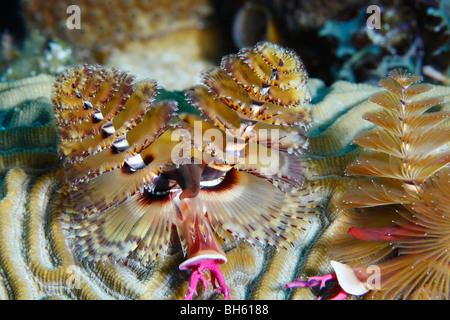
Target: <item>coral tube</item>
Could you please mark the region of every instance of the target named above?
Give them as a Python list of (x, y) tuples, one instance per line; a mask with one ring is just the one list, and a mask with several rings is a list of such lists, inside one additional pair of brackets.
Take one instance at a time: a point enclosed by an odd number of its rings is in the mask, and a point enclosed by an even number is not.
[[(224, 264), (227, 260), (225, 254), (216, 240), (209, 223), (203, 212), (198, 211), (203, 209), (198, 206), (196, 198), (188, 198), (181, 200), (178, 194), (174, 200), (177, 210), (177, 230), (183, 245), (186, 247), (186, 260), (179, 266), (180, 270), (192, 269), (190, 285), (187, 293), (185, 299), (190, 299), (197, 294), (196, 289), (199, 278), (203, 282), (205, 289), (207, 282), (203, 274), (204, 271), (209, 270), (211, 275), (211, 281), (214, 288), (218, 288), (220, 293), (224, 295), (225, 299), (230, 299), (229, 293), (230, 289), (226, 286), (224, 278), (220, 270), (217, 265)], [(217, 280), (218, 286), (215, 285)]]

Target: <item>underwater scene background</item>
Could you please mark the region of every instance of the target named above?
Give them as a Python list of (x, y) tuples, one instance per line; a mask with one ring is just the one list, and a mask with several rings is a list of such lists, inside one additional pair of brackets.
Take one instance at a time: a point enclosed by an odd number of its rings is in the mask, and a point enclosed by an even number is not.
[[(245, 300), (378, 299), (448, 299), (450, 292), (450, 40), (450, 1), (416, 0), (412, 1), (204, 0), (146, 0), (106, 1), (85, 0), (9, 1), (1, 12), (0, 93), (0, 299), (222, 299)], [(167, 135), (178, 127), (195, 134), (195, 120), (231, 136), (245, 145), (279, 152), (280, 169), (268, 174), (263, 164), (204, 162), (195, 166), (172, 163), (168, 152), (174, 145)], [(232, 152), (225, 145), (190, 142), (193, 158)], [(247, 133), (254, 128), (281, 130), (282, 140), (272, 140)], [(195, 246), (203, 237), (206, 249)]]

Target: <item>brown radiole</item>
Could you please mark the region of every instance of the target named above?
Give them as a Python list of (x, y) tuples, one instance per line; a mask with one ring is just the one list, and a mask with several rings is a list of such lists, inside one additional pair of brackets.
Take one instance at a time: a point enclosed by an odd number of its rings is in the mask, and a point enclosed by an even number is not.
[[(186, 259), (179, 269), (192, 269), (191, 284), (186, 299), (195, 296), (198, 279), (207, 284), (203, 272), (209, 269), (213, 285), (228, 299), (230, 292), (217, 265), (227, 261), (217, 236), (226, 232), (250, 242), (285, 247), (292, 243), (303, 224), (301, 211), (296, 205), (296, 191), (302, 186), (305, 179), (305, 161), (301, 154), (307, 147), (306, 130), (310, 121), (310, 113), (306, 103), (310, 98), (306, 73), (301, 62), (294, 52), (270, 43), (261, 42), (252, 49), (242, 49), (239, 54), (225, 57), (220, 68), (209, 69), (203, 76), (205, 86), (198, 86), (186, 93), (190, 102), (202, 111), (203, 117), (187, 114), (177, 115), (177, 103), (172, 100), (157, 100), (158, 87), (155, 81), (135, 82), (134, 77), (114, 69), (88, 65), (71, 68), (57, 78), (53, 98), (59, 145), (69, 198), (74, 209), (71, 225), (79, 258), (93, 261), (120, 260), (132, 258), (148, 265), (165, 256), (171, 244), (171, 233), (176, 230)], [(208, 128), (226, 139), (222, 143), (204, 138)], [(181, 144), (185, 152), (179, 157), (174, 157), (173, 151)]]
[[(449, 153), (450, 131), (448, 124), (450, 113), (441, 107), (445, 101), (444, 97), (423, 96), (435, 88), (430, 84), (420, 83), (421, 76), (410, 74), (402, 69), (396, 69), (379, 83), (385, 90), (372, 96), (370, 100), (383, 108), (378, 111), (366, 113), (363, 117), (377, 126), (373, 129), (358, 136), (353, 142), (364, 147), (365, 151), (347, 168), (347, 174), (357, 176), (358, 188), (347, 191), (341, 199), (341, 207), (346, 208), (355, 208), (342, 218), (343, 228), (347, 227), (348, 233), (344, 230), (338, 234), (332, 253), (334, 258), (355, 268), (368, 288), (374, 290), (367, 295), (377, 298), (430, 299), (448, 299), (450, 273), (448, 256), (450, 217), (449, 204), (450, 188)], [(362, 272), (370, 266), (378, 266), (380, 274), (377, 287), (367, 281), (370, 275)]]

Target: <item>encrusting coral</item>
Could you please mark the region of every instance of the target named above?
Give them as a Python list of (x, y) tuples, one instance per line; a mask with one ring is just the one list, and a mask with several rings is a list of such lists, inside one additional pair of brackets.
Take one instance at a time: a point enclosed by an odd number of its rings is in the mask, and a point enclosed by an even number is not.
[[(115, 1), (105, 2), (82, 0), (74, 1), (68, 4), (64, 1), (57, 0), (44, 2), (32, 0), (22, 0), (23, 14), (26, 18), (27, 28), (31, 30), (40, 30), (44, 36), (58, 38), (67, 41), (77, 49), (91, 49), (96, 54), (102, 54), (120, 46), (129, 41), (138, 40), (143, 40), (163, 35), (178, 30), (189, 28), (198, 28), (204, 19), (210, 15), (212, 10), (208, 1), (202, 0), (176, 1)], [(74, 14), (79, 14), (78, 18), (68, 19)], [(79, 26), (75, 25), (78, 20)], [(70, 23), (75, 24), (72, 28)]]
[[(149, 77), (156, 80), (168, 90), (183, 90), (198, 83), (200, 72), (213, 65), (224, 54), (220, 49), (222, 45), (218, 31), (211, 17), (215, 13), (210, 0), (111, 1), (107, 2), (101, 1), (80, 0), (69, 2), (62, 0), (41, 1), (29, 0), (21, 0), (21, 12), (24, 18), (25, 29), (31, 35), (24, 40), (24, 49), (18, 50), (19, 56), (9, 60), (6, 76), (10, 79), (25, 72), (31, 67), (36, 71), (51, 73), (55, 68), (60, 75), (65, 68), (75, 64), (95, 63), (127, 71), (142, 79)], [(49, 41), (48, 47), (39, 48), (40, 39)]]
[[(0, 207), (0, 242), (0, 298), (5, 299), (37, 299), (42, 298), (77, 299), (182, 299), (190, 288), (188, 274), (180, 273), (179, 266), (184, 260), (183, 250), (173, 232), (163, 260), (157, 257), (151, 265), (143, 265), (131, 259), (95, 262), (79, 258), (67, 238), (67, 227), (73, 226), (69, 218), (79, 215), (69, 200), (67, 187), (55, 144), (50, 148), (36, 144), (32, 150), (24, 150), (15, 144), (18, 138), (10, 138), (9, 119), (13, 119), (16, 127), (36, 126), (45, 132), (45, 126), (54, 127), (47, 135), (56, 139), (54, 123), (46, 121), (50, 104), (51, 90), (44, 89), (38, 96), (29, 96), (27, 92), (28, 82), (47, 85), (47, 81), (41, 76), (22, 81), (1, 84), (5, 89), (3, 97), (11, 96), (10, 91), (15, 89), (17, 100), (2, 111), (2, 120), (5, 150), (2, 161), (7, 164), (2, 167), (3, 191)], [(285, 226), (285, 232), (296, 234), (291, 239), (292, 245), (282, 250), (251, 244), (218, 231), (224, 239), (215, 238), (228, 259), (220, 268), (228, 287), (234, 288), (230, 293), (231, 299), (313, 299), (324, 292), (308, 287), (285, 290), (283, 285), (299, 277), (304, 278), (333, 272), (329, 252), (337, 235), (348, 225), (345, 219), (353, 209), (340, 207), (340, 196), (357, 185), (356, 177), (345, 175), (344, 169), (361, 154), (362, 148), (348, 144), (360, 133), (376, 126), (368, 121), (355, 121), (368, 111), (375, 112), (384, 108), (368, 100), (371, 95), (383, 91), (375, 86), (338, 82), (327, 91), (316, 79), (309, 79), (313, 101), (307, 105), (311, 112), (311, 122), (308, 130), (309, 150), (303, 151), (305, 171), (303, 186), (297, 190), (296, 205), (301, 215), (301, 232), (295, 227)], [(429, 204), (443, 205), (441, 198), (429, 199), (425, 190), (441, 187), (442, 192), (448, 192), (439, 181), (448, 178), (441, 169), (422, 184), (424, 191), (419, 194)], [(449, 101), (450, 88), (433, 85), (433, 89), (420, 95), (429, 98), (440, 96)], [(198, 299), (214, 299), (223, 297), (209, 289), (205, 290), (200, 285), (197, 289)], [(202, 88), (197, 86), (186, 94), (193, 100), (193, 92)], [(330, 150), (330, 138), (339, 143)], [(366, 294), (368, 298), (382, 298), (375, 293)], [(152, 104), (168, 103), (158, 100), (158, 94)], [(26, 110), (30, 117), (17, 117)], [(427, 205), (421, 205), (420, 212), (428, 211)], [(132, 83), (135, 90), (141, 84)], [(186, 120), (195, 115), (184, 115)], [(37, 134), (30, 131), (30, 138)], [(50, 138), (45, 144), (52, 144)]]
[(8, 170), (17, 166), (34, 170), (48, 170), (57, 165), (58, 161), (55, 148), (56, 139), (55, 128), (53, 121), (53, 106), (50, 99), (50, 95), (54, 80), (53, 76), (41, 75), (35, 77), (27, 78), (11, 82), (4, 82), (0, 83), (0, 105), (3, 109), (3, 113), (1, 119), (0, 144), (0, 172), (3, 173)]

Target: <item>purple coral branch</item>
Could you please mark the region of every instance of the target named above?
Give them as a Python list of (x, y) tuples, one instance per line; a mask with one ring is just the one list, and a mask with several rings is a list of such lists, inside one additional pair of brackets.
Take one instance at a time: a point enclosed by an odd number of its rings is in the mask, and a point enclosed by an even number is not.
[[(308, 280), (304, 281), (299, 279), (293, 282), (284, 285), (282, 286), (286, 289), (297, 287), (306, 287), (311, 288), (320, 285), (319, 289), (323, 289), (328, 281), (337, 279), (336, 274), (332, 273), (333, 274), (328, 274), (321, 276), (316, 276), (308, 278)], [(337, 283), (338, 289), (338, 293), (333, 297), (329, 300), (341, 300), (345, 299), (348, 295)], [(317, 299), (319, 300), (322, 298), (320, 297)]]
[[(206, 291), (208, 282), (210, 282), (217, 293), (222, 293), (226, 300), (230, 300), (230, 294), (231, 289), (226, 285), (225, 280), (221, 271), (214, 260), (205, 259), (199, 261), (198, 265), (192, 266), (192, 271), (190, 280), (189, 289), (184, 299), (185, 300), (192, 300), (193, 296), (197, 294), (196, 288), (199, 280), (201, 280)], [(211, 281), (207, 280), (204, 275), (204, 271), (210, 270)], [(218, 285), (216, 285), (216, 280), (217, 282)]]

